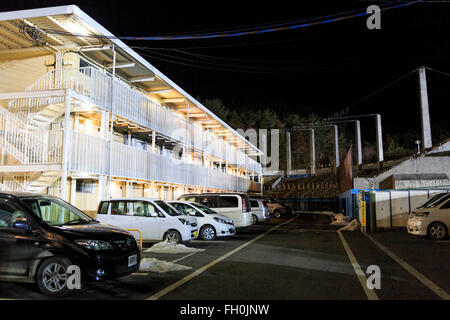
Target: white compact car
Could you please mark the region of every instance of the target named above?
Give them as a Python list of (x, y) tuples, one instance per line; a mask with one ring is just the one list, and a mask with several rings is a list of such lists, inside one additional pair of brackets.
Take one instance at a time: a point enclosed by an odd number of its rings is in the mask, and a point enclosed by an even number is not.
[(105, 223), (125, 229), (139, 229), (142, 233), (143, 241), (167, 240), (170, 242), (185, 242), (197, 238), (198, 234), (198, 227), (196, 218), (184, 215), (166, 202), (157, 199), (135, 198), (118, 198), (112, 199), (102, 200), (99, 205), (97, 213), (97, 220), (103, 223)]
[(430, 198), (427, 202), (426, 202), (411, 213), (408, 218), (407, 225), (407, 231), (411, 234), (427, 236), (432, 239), (439, 240), (446, 238), (449, 234), (450, 222), (450, 193), (440, 193)]
[(217, 237), (221, 237), (234, 235), (237, 232), (232, 219), (219, 214), (206, 206), (199, 203), (184, 201), (170, 201), (169, 203), (179, 211), (185, 214), (196, 217), (199, 229), (199, 237), (205, 240), (213, 240)]
[(259, 222), (265, 222), (269, 220), (270, 219), (270, 215), (268, 207), (266, 203), (262, 199), (250, 198), (251, 209), (252, 215), (252, 224), (255, 224)]
[(179, 197), (178, 200), (181, 200), (200, 203), (210, 208), (220, 214), (232, 219), (236, 228), (244, 228), (252, 225), (250, 201), (248, 195), (241, 193), (204, 193), (202, 194), (186, 194)]

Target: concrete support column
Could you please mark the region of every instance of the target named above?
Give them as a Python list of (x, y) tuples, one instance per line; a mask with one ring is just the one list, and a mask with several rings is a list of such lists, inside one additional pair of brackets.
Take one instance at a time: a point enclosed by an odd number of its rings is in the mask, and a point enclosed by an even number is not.
[(70, 119), (71, 103), (71, 97), (66, 90), (65, 103), (64, 128), (63, 146), (62, 161), (62, 165), (61, 188), (61, 193), (60, 197), (64, 200), (67, 200), (67, 196), (66, 192), (67, 186), (67, 179), (70, 159), (71, 141), (71, 131), (70, 127), (71, 123)]
[(334, 125), (334, 132), (335, 150), (335, 166), (336, 170), (340, 165), (339, 150), (339, 144), (338, 129), (337, 125)]
[(133, 196), (133, 182), (126, 182), (126, 197), (128, 198)]
[(377, 114), (375, 119), (376, 123), (376, 141), (377, 159), (379, 167), (381, 168), (384, 160), (383, 147), (382, 131), (381, 120), (381, 115)]
[(71, 179), (71, 183), (70, 198), (70, 203), (74, 206), (76, 206), (76, 179)]
[(361, 139), (360, 122), (361, 121), (357, 120), (355, 122), (355, 131), (356, 149), (357, 167), (359, 168), (362, 164), (362, 148)]
[(316, 164), (315, 145), (315, 138), (314, 129), (310, 129), (310, 165), (311, 175), (315, 175), (316, 173)]
[(422, 139), (422, 153), (431, 148), (432, 146), (431, 128), (430, 121), (429, 108), (427, 88), (426, 77), (426, 70), (424, 67), (420, 67), (418, 72), (419, 72), (420, 96), (421, 117)]
[(107, 176), (105, 175), (101, 175), (100, 177), (99, 175), (98, 186), (98, 199), (99, 201), (105, 198), (106, 196), (107, 180)]
[(287, 176), (291, 175), (292, 168), (291, 149), (291, 141), (290, 132), (286, 132), (286, 162), (287, 160), (286, 169), (286, 174)]

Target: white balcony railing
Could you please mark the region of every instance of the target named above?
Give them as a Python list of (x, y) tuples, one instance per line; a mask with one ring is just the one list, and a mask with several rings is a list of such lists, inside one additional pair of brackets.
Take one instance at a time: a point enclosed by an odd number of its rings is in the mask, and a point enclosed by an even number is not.
[[(179, 160), (115, 142), (112, 142), (112, 154), (114, 155), (111, 162), (111, 175), (125, 178), (146, 180), (189, 185), (199, 187), (205, 187), (247, 192), (252, 184), (250, 180), (244, 178), (238, 177), (222, 172)], [(74, 171), (98, 174), (109, 174), (109, 163), (107, 155), (109, 151), (109, 142), (100, 138), (76, 132), (72, 132), (72, 146), (71, 153), (70, 170)]]
[[(245, 154), (210, 132), (206, 131), (183, 118), (174, 112), (152, 101), (142, 93), (132, 88), (121, 80), (115, 80), (113, 85), (111, 76), (93, 67), (86, 67), (73, 69), (52, 70), (39, 79), (29, 87), (27, 91), (58, 89), (71, 89), (87, 97), (91, 102), (120, 116), (150, 129), (155, 130), (171, 138), (208, 153), (226, 161), (253, 171), (261, 174), (261, 167), (252, 159), (248, 158)], [(35, 108), (34, 112), (44, 104), (49, 103), (48, 98), (32, 98), (35, 100), (23, 99), (12, 100), (8, 107), (21, 111), (25, 108)]]

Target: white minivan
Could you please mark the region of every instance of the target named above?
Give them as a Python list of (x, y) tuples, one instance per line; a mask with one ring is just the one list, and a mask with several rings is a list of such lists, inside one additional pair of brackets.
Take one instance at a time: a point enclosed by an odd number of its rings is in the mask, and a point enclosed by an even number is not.
[(218, 213), (232, 219), (236, 228), (244, 228), (252, 225), (252, 215), (249, 197), (245, 194), (241, 193), (205, 193), (201, 194), (186, 194), (179, 197), (178, 200), (181, 200), (200, 203), (212, 209)]
[(187, 215), (190, 215), (196, 217), (199, 229), (199, 237), (204, 240), (213, 240), (217, 237), (222, 237), (234, 235), (237, 231), (231, 218), (221, 215), (204, 205), (199, 203), (177, 200), (175, 201), (169, 201), (169, 203), (179, 211)]
[(170, 242), (185, 242), (197, 238), (198, 234), (198, 227), (196, 218), (184, 215), (166, 202), (158, 199), (136, 198), (115, 198), (101, 201), (97, 211), (97, 220), (103, 223), (105, 223), (125, 229), (139, 229), (142, 233), (143, 241), (167, 240)]
[(440, 193), (435, 195), (411, 213), (408, 218), (407, 225), (407, 231), (411, 234), (427, 236), (432, 239), (439, 240), (446, 238), (449, 234), (450, 222), (450, 193)]

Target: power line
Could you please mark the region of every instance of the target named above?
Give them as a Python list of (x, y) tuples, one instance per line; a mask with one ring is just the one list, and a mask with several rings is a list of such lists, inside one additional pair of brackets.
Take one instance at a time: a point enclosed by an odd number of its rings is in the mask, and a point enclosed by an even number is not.
[[(281, 27), (273, 27), (277, 25), (266, 26), (266, 29), (261, 29), (242, 31), (238, 30), (237, 33), (233, 30), (217, 33), (195, 34), (167, 36), (152, 36), (148, 37), (124, 36), (120, 37), (110, 36), (86, 35), (66, 32), (57, 30), (47, 29), (42, 29), (46, 32), (49, 33), (73, 36), (78, 36), (86, 38), (92, 37), (97, 38), (119, 39), (126, 40), (148, 41), (163, 40), (182, 40), (205, 39), (224, 38), (237, 37), (249, 35), (262, 34), (288, 30), (293, 30), (321, 24), (326, 24), (334, 22), (346, 20), (358, 17), (369, 15), (365, 8), (353, 10), (353, 12), (364, 10), (363, 12), (345, 16), (340, 16), (346, 13), (340, 13), (323, 17), (327, 18), (334, 16), (337, 18), (334, 18), (307, 23), (290, 25)], [(415, 4), (422, 1), (420, 0), (415, 0), (409, 2), (387, 7), (380, 8), (380, 11), (385, 11), (399, 8)], [(318, 17), (307, 20), (307, 21), (323, 19), (324, 18)]]
[(166, 62), (171, 63), (197, 68), (209, 70), (224, 71), (229, 72), (246, 73), (267, 74), (269, 74), (292, 73), (290, 72), (286, 72), (291, 70), (293, 69), (288, 69), (281, 71), (273, 71), (253, 70), (255, 71), (247, 70), (239, 70), (228, 68), (221, 68), (208, 66), (198, 65), (190, 63), (182, 62), (154, 56), (146, 54), (142, 54), (143, 56), (147, 56), (154, 59)]

